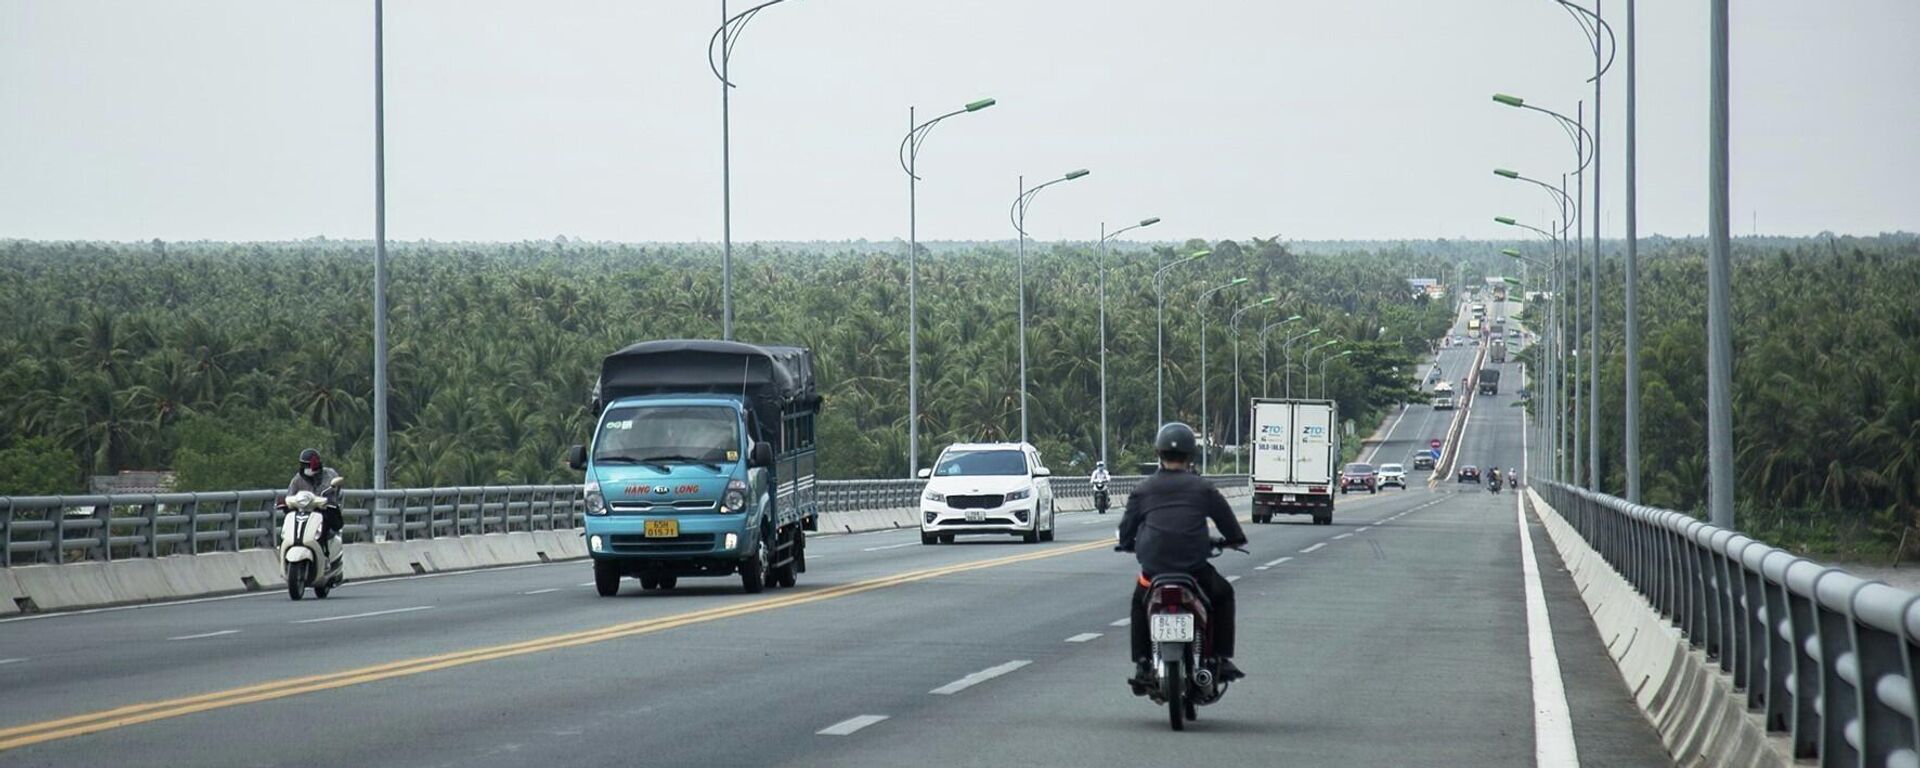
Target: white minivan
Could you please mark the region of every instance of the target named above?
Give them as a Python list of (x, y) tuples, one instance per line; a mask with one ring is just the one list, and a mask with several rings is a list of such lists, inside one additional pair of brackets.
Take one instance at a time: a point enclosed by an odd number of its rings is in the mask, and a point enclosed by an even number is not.
[(1027, 443), (960, 443), (947, 447), (931, 469), (919, 469), (918, 476), (928, 481), (920, 499), (921, 544), (951, 543), (956, 535), (983, 533), (1016, 535), (1029, 543), (1053, 540), (1055, 510), (1049, 470), (1041, 464), (1039, 452)]

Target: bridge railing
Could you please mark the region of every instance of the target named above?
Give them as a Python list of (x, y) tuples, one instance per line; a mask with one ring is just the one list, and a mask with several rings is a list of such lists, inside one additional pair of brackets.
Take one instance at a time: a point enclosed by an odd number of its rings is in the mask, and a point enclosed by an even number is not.
[[(237, 551), (275, 546), (279, 517), (274, 505), (283, 492), (271, 490), (217, 492), (21, 497), (0, 497), (0, 566), (56, 564)], [(560, 485), (484, 486), (372, 490), (350, 489), (342, 493), (343, 537), (348, 543), (580, 528), (586, 515), (580, 484)], [(846, 512), (916, 506), (926, 481), (914, 479), (880, 480), (819, 481), (819, 500), (821, 512)], [(1052, 481), (1058, 499), (1091, 498), (1091, 485), (1085, 478), (1056, 477)], [(1127, 493), (1141, 477), (1114, 477), (1113, 493)], [(1223, 475), (1210, 478), (1223, 487), (1246, 483), (1245, 475)]]
[(1744, 692), (1749, 710), (1763, 715), (1767, 730), (1788, 735), (1795, 758), (1816, 758), (1821, 766), (1920, 766), (1920, 612), (1920, 595), (1857, 577), (1682, 514), (1560, 484), (1540, 483), (1550, 504), (1628, 581)]

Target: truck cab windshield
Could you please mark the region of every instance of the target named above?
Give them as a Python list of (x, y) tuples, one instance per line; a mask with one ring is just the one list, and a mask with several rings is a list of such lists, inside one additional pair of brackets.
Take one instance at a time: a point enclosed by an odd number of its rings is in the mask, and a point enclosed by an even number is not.
[(710, 406), (653, 406), (611, 409), (603, 420), (595, 443), (594, 462), (650, 464), (693, 463), (717, 466), (722, 462), (733, 462), (739, 458), (738, 417), (732, 409)]
[(1021, 476), (1029, 474), (1025, 460), (1020, 450), (990, 450), (949, 453), (943, 457), (932, 473), (936, 477), (965, 476)]

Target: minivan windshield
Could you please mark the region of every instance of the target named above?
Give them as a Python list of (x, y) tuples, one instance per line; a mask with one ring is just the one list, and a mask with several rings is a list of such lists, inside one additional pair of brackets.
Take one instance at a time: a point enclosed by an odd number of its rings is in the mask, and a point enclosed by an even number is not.
[(979, 451), (949, 452), (942, 457), (932, 474), (936, 477), (971, 476), (1021, 476), (1029, 473), (1022, 452), (1017, 450), (981, 450)]
[(594, 460), (598, 462), (618, 462), (660, 464), (681, 462), (710, 464), (738, 461), (739, 454), (738, 419), (733, 409), (713, 406), (650, 406), (612, 409), (603, 419), (595, 441)]

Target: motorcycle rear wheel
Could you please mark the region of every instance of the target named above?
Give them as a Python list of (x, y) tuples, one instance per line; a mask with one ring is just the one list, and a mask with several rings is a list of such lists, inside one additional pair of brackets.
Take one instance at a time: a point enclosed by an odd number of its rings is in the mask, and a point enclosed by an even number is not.
[(1184, 730), (1187, 707), (1186, 700), (1186, 676), (1180, 660), (1176, 659), (1165, 660), (1164, 690), (1171, 726), (1174, 731)]

